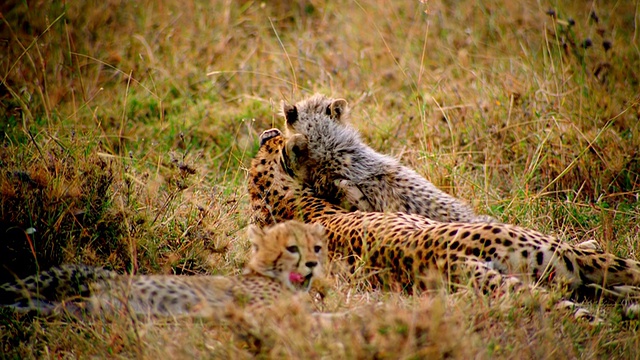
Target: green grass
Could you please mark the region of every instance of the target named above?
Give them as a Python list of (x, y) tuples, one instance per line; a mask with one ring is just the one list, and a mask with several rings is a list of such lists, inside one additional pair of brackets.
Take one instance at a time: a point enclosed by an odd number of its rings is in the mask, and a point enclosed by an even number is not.
[[(607, 3), (465, 1), (452, 4), (440, 1), (299, 1), (295, 2), (225, 1), (187, 3), (172, 0), (161, 2), (32, 2), (10, 1), (0, 7), (0, 221), (5, 234), (0, 251), (2, 281), (66, 262), (78, 262), (143, 273), (236, 274), (245, 263), (249, 249), (244, 232), (250, 213), (245, 187), (246, 169), (257, 148), (257, 134), (266, 128), (283, 126), (278, 114), (281, 100), (296, 101), (317, 91), (347, 99), (352, 107), (351, 122), (375, 149), (398, 156), (437, 185), (499, 219), (560, 236), (567, 241), (597, 240), (606, 250), (636, 259), (640, 250), (640, 128), (638, 3), (626, 1)], [(352, 320), (339, 322), (332, 331), (318, 330), (305, 312), (287, 308), (263, 321), (265, 357), (396, 358), (446, 357), (509, 358), (634, 358), (640, 356), (638, 321), (621, 322), (617, 308), (602, 307), (608, 325), (593, 328), (555, 311), (546, 311), (533, 296), (497, 299), (466, 292), (417, 298), (367, 291), (337, 275), (331, 282), (335, 288), (322, 305), (324, 311), (353, 312)], [(3, 355), (7, 358), (40, 357), (251, 357), (242, 342), (232, 341), (229, 328), (209, 320), (175, 321), (146, 324), (123, 318), (82, 323), (68, 319), (26, 319), (3, 313), (0, 323)], [(37, 232), (27, 235), (21, 230), (33, 227)]]

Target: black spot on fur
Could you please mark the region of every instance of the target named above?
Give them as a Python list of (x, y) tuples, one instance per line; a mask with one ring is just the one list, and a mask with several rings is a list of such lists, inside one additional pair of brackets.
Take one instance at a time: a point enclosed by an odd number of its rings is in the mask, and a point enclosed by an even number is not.
[(565, 263), (565, 265), (568, 271), (572, 273), (574, 271), (574, 267), (573, 264), (568, 257), (563, 255), (563, 259)]
[(543, 252), (537, 252), (536, 255), (536, 260), (537, 264), (541, 266), (542, 265), (544, 260), (544, 256)]
[(379, 251), (377, 250), (375, 250), (370, 257), (370, 260), (371, 264), (376, 264), (379, 256)]
[(617, 258), (616, 257), (615, 261), (620, 268), (622, 269), (626, 269), (627, 267), (627, 263), (625, 259)]
[(405, 267), (405, 269), (410, 270), (413, 268), (413, 262), (414, 262), (413, 258), (409, 257), (405, 257), (402, 262)]
[(579, 269), (578, 270), (578, 274), (583, 284), (587, 284), (591, 282), (585, 274), (584, 272)]
[(612, 265), (606, 270), (610, 273), (617, 273), (622, 271), (622, 270), (619, 266), (615, 265)]
[(393, 260), (392, 261), (394, 268), (399, 268), (400, 263), (399, 259), (403, 257), (403, 251), (401, 250), (399, 250), (398, 256), (393, 256)]
[(587, 264), (583, 264), (583, 270), (587, 272), (588, 273), (592, 273), (594, 270), (595, 269), (591, 266)]

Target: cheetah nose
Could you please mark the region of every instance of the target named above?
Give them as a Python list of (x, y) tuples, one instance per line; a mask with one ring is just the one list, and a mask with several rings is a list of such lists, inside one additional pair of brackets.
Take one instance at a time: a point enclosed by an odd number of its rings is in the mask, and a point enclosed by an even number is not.
[(318, 262), (314, 261), (308, 261), (310, 262), (306, 262), (305, 265), (309, 268), (315, 268), (313, 267), (317, 266)]

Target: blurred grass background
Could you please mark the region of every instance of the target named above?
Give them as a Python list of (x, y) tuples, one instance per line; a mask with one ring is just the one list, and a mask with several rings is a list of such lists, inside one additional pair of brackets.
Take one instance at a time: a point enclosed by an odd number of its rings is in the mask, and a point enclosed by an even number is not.
[[(257, 133), (283, 123), (277, 115), (282, 100), (293, 102), (316, 92), (347, 99), (352, 107), (351, 122), (374, 149), (397, 156), (448, 192), (469, 201), (478, 212), (577, 242), (595, 238), (604, 248), (619, 255), (637, 257), (640, 226), (640, 112), (638, 2), (384, 1), (136, 1), (6, 1), (0, 7), (0, 178), (1, 282), (66, 262), (101, 265), (123, 272), (193, 274), (238, 274), (248, 255), (244, 230), (250, 214), (245, 189), (246, 168), (257, 149)], [(507, 310), (477, 295), (452, 295), (425, 305), (424, 300), (363, 293), (338, 280), (328, 310), (355, 308), (378, 301), (383, 304), (377, 322), (350, 322), (330, 334), (314, 334), (303, 314), (265, 325), (265, 333), (280, 329), (268, 357), (466, 357), (637, 357), (639, 345), (636, 321), (595, 330), (552, 313), (550, 319), (526, 298)], [(141, 338), (138, 326), (122, 319), (107, 332), (104, 324), (82, 324), (39, 320), (24, 323), (9, 316), (0, 324), (5, 357), (151, 357), (159, 353), (183, 356), (248, 355), (225, 340), (229, 333), (200, 322), (155, 328)]]

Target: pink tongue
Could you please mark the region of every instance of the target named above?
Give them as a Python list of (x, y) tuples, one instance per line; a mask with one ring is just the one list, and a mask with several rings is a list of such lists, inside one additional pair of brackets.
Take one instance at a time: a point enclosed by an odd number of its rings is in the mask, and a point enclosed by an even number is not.
[(296, 272), (291, 272), (289, 275), (289, 280), (293, 283), (301, 283), (304, 281), (304, 277), (300, 274)]

